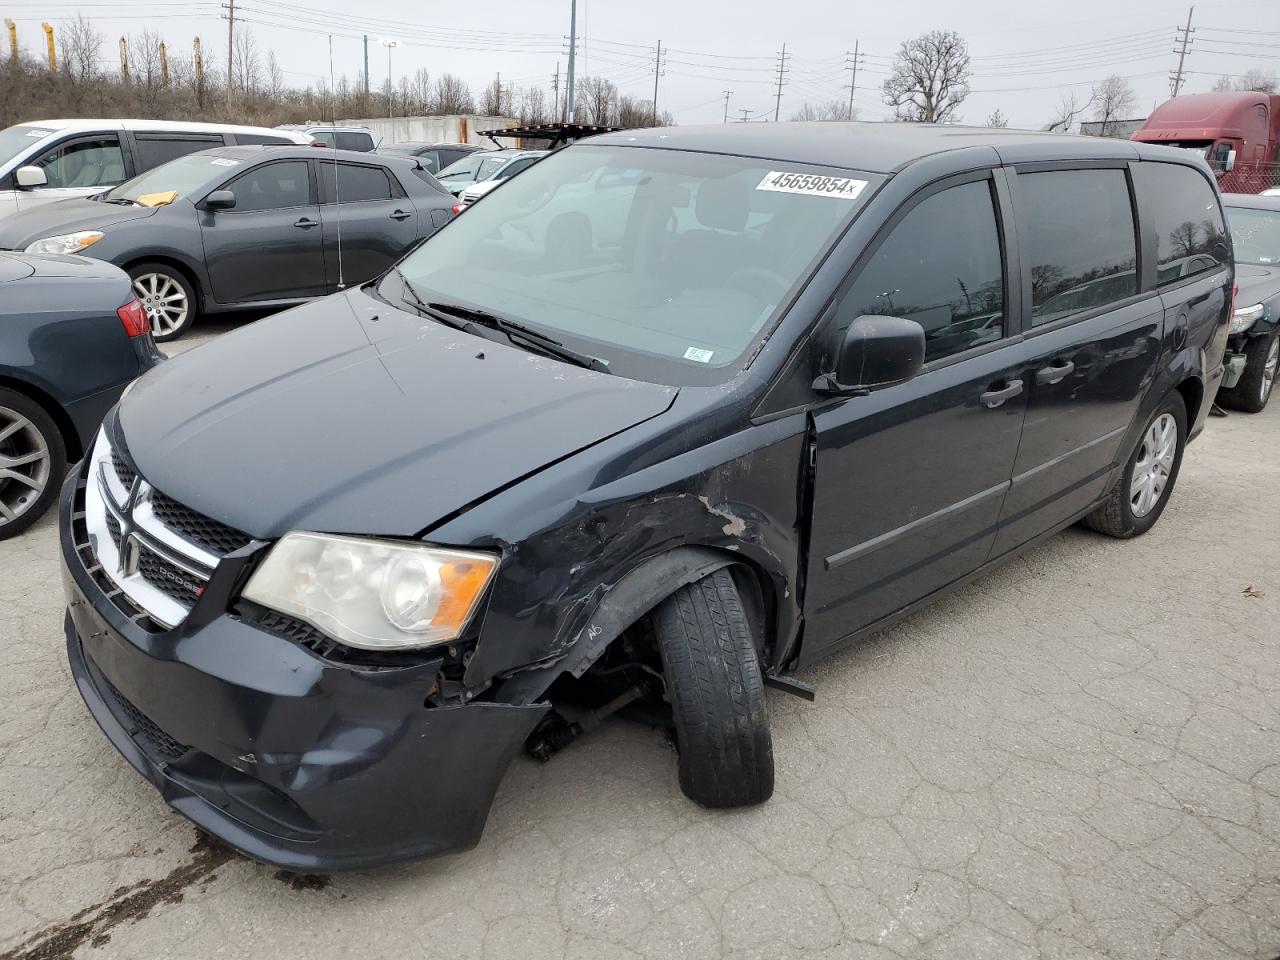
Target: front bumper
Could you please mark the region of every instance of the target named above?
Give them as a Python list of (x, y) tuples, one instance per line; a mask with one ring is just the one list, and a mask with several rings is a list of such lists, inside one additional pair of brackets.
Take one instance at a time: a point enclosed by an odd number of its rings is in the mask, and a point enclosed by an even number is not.
[(165, 631), (145, 630), (102, 588), (76, 514), (84, 482), (76, 470), (61, 491), (60, 522), (68, 656), (74, 679), (93, 717), (123, 757), (158, 789), (168, 804), (208, 832), (255, 859), (294, 870), (317, 872), (351, 869), (470, 848), (478, 842), (497, 786), (510, 762), (548, 707), (475, 702), (443, 707), (426, 707), (424, 697), (436, 679), (437, 662), (390, 670), (333, 664), (284, 636), (256, 627), (231, 614)]

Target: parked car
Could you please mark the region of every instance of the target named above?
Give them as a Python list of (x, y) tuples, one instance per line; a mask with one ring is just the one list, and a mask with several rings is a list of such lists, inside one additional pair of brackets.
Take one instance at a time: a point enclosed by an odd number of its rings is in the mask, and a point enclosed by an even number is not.
[(1280, 363), (1280, 196), (1270, 197), (1245, 194), (1224, 194), (1223, 199), (1233, 239), (1238, 290), (1231, 322), (1225, 364), (1225, 378), (1216, 398), (1221, 405), (1245, 412), (1256, 413), (1264, 409), (1272, 393)]
[(454, 195), (459, 196), (464, 189), (474, 183), (488, 179), (514, 160), (526, 157), (539, 157), (545, 155), (546, 151), (531, 151), (511, 149), (502, 149), (474, 153), (457, 161), (444, 169), (437, 175), (442, 185)]
[(394, 156), (409, 156), (417, 158), (426, 170), (434, 175), (458, 160), (477, 152), (484, 152), (487, 148), (475, 144), (455, 143), (402, 142), (393, 144), (378, 146), (376, 153)]
[(464, 208), (479, 199), (512, 177), (531, 166), (547, 155), (547, 151), (527, 151), (517, 155), (513, 155), (482, 179), (464, 188), (458, 196)]
[(126, 268), (151, 319), (155, 340), (166, 341), (182, 336), (201, 313), (289, 305), (371, 279), (451, 218), (454, 202), (447, 192), (414, 160), (296, 147), (228, 147), (183, 157), (92, 198), (62, 202), (0, 221), (0, 248), (39, 253), (82, 253)]
[(0, 253), (0, 541), (17, 535), (37, 521), (54, 502), (69, 462), (78, 461), (88, 448), (107, 411), (131, 382), (161, 359), (151, 338), (145, 312), (131, 291), (129, 278), (117, 267), (80, 257), (50, 257)]
[[(696, 802), (716, 808), (763, 802), (773, 792), (774, 766), (764, 685), (812, 695), (793, 674), (1080, 521), (1119, 539), (1149, 531), (1169, 502), (1186, 442), (1200, 433), (1221, 377), (1233, 281), (1230, 247), (1211, 173), (1202, 159), (1122, 141), (946, 126), (818, 123), (689, 127), (604, 134), (552, 154), (412, 252), (382, 279), (276, 316), (175, 359), (142, 378), (110, 418), (61, 500), (69, 663), (83, 698), (110, 740), (179, 812), (250, 856), (297, 870), (334, 870), (453, 850), (477, 843), (496, 786), (520, 746), (542, 758), (626, 703), (674, 727), (681, 789)], [(1170, 258), (1172, 232), (1188, 219), (1209, 225), (1191, 241), (1214, 265), (1161, 284), (1156, 265)], [(1069, 311), (1042, 307), (1090, 279), (1130, 276)], [(599, 201), (628, 223), (621, 243), (596, 244), (591, 207)], [(525, 223), (571, 185), (574, 197), (530, 248)]]
[(37, 121), (12, 126), (0, 131), (0, 219), (57, 200), (90, 196), (178, 157), (217, 146), (243, 144), (304, 144), (310, 141), (305, 134), (256, 127), (219, 124), (137, 120), (78, 119)]
[(335, 126), (331, 124), (285, 124), (276, 129), (295, 131), (309, 137), (314, 146), (327, 147), (358, 152), (373, 152), (378, 145), (381, 137), (368, 127), (350, 126)]

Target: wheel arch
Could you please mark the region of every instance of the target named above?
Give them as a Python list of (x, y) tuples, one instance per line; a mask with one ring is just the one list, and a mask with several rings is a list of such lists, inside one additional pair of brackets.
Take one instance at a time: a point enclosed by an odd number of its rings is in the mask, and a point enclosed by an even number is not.
[(205, 313), (209, 300), (201, 272), (194, 269), (192, 265), (175, 256), (163, 254), (144, 254), (131, 257), (120, 266), (128, 274), (136, 267), (143, 264), (154, 263), (165, 265), (179, 272), (195, 292), (198, 312)]
[(1193, 374), (1185, 377), (1174, 387), (1183, 400), (1187, 414), (1187, 428), (1189, 432), (1197, 421), (1205, 393), (1204, 382), (1200, 377)]
[(68, 461), (73, 463), (81, 458), (84, 452), (78, 433), (70, 416), (62, 405), (50, 394), (39, 386), (27, 380), (16, 378), (0, 370), (0, 387), (7, 388), (21, 394), (39, 405), (52, 419), (60, 432), (67, 454)]

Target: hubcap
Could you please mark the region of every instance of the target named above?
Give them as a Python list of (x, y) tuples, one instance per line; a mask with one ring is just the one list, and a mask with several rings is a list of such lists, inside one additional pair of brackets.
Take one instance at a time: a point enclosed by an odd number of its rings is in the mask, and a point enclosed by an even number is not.
[(1164, 413), (1148, 427), (1143, 437), (1133, 469), (1129, 490), (1129, 499), (1132, 515), (1136, 518), (1144, 517), (1159, 503), (1168, 485), (1177, 448), (1177, 423), (1172, 414)]
[(41, 496), (50, 481), (51, 458), (45, 438), (31, 421), (15, 410), (0, 405), (0, 528), (12, 522), (29, 510)]
[(1260, 390), (1260, 398), (1262, 402), (1266, 402), (1273, 387), (1277, 373), (1277, 369), (1280, 365), (1280, 337), (1272, 340), (1263, 368)]
[(171, 334), (178, 330), (187, 318), (189, 309), (188, 298), (180, 284), (171, 276), (160, 273), (148, 273), (138, 276), (133, 282), (134, 290), (145, 309), (150, 320), (153, 335), (159, 337)]

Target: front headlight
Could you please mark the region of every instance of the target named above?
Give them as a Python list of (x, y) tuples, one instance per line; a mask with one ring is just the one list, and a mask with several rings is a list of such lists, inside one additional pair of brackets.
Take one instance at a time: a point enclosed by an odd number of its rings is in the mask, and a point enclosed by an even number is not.
[(307, 621), (348, 646), (370, 650), (397, 650), (427, 647), (455, 640), (465, 627), (497, 566), (497, 556), (383, 540), (294, 532), (285, 536), (275, 545), (243, 591), (244, 598)]
[(72, 254), (91, 246), (105, 235), (99, 231), (82, 231), (75, 233), (44, 238), (34, 242), (27, 247), (24, 252), (31, 254), (60, 255)]
[(1259, 319), (1264, 315), (1264, 305), (1256, 304), (1251, 306), (1237, 309), (1233, 312), (1229, 328), (1229, 335), (1233, 335), (1247, 330)]

